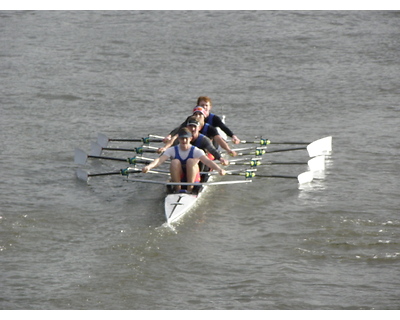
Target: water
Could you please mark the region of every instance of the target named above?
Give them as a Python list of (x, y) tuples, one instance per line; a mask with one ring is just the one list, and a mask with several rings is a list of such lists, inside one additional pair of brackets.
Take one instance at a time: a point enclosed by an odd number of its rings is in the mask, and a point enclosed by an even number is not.
[[(1, 78), (0, 213), (1, 309), (282, 309), (396, 309), (400, 308), (399, 134), (400, 16), (398, 12), (354, 11), (291, 12), (287, 11), (223, 12), (48, 12), (0, 12), (1, 47)], [(259, 134), (276, 141), (300, 140), (310, 141), (333, 135), (333, 150), (321, 179), (306, 187), (300, 187), (290, 179), (257, 179), (249, 186), (215, 186), (174, 231), (164, 227), (162, 186), (129, 183), (116, 176), (93, 178), (88, 186), (75, 178), (74, 149), (78, 147), (88, 151), (99, 131), (115, 138), (141, 137), (150, 133), (164, 135), (186, 117), (200, 95), (211, 96), (216, 114), (226, 114), (229, 125), (240, 138), (249, 139)], [(90, 161), (83, 168), (97, 173), (126, 167), (123, 163)], [(268, 155), (268, 161), (307, 161), (307, 153), (296, 151)], [(259, 170), (268, 174), (299, 174), (306, 166), (270, 166)]]

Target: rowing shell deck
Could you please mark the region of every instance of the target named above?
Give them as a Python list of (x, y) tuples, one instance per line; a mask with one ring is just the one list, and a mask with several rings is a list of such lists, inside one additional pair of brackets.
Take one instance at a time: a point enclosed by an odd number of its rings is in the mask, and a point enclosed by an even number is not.
[(194, 206), (198, 199), (204, 191), (197, 194), (178, 193), (176, 194), (168, 194), (165, 199), (165, 212), (167, 223), (170, 224), (178, 220)]

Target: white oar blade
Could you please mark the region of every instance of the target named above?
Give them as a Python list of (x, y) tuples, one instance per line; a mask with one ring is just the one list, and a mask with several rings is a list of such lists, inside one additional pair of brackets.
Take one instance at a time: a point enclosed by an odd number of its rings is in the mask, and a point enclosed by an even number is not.
[(77, 178), (83, 181), (87, 182), (88, 180), (88, 173), (85, 171), (81, 169), (77, 169), (76, 174)]
[(97, 143), (103, 148), (107, 147), (109, 140), (109, 138), (105, 135), (101, 133), (98, 133)]
[(102, 148), (101, 145), (96, 142), (91, 142), (91, 153), (89, 154), (96, 156), (100, 156), (102, 152)]
[(84, 165), (86, 163), (87, 159), (87, 155), (83, 150), (76, 148), (75, 151), (74, 162), (77, 164)]
[(309, 154), (310, 157), (314, 157), (320, 155), (327, 154), (331, 153), (332, 149), (332, 136), (329, 136), (315, 141), (311, 143), (307, 146), (307, 150)]
[(309, 171), (305, 172), (304, 172), (298, 175), (298, 180), (299, 184), (301, 184), (310, 183), (313, 179), (313, 174)]
[(310, 171), (321, 171), (325, 170), (325, 157), (324, 155), (320, 155), (313, 158), (308, 161), (308, 164)]

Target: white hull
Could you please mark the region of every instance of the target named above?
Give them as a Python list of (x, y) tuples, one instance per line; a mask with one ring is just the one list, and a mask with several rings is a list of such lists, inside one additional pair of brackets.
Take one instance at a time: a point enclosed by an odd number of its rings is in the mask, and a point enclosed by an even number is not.
[[(207, 186), (203, 186), (200, 191), (196, 194), (176, 193), (178, 194), (168, 194), (165, 199), (165, 203), (164, 205), (165, 209), (165, 213), (167, 224), (170, 224), (175, 222), (182, 218), (191, 208), (193, 208), (202, 193), (206, 190)], [(227, 138), (226, 134), (219, 128), (217, 128), (220, 135), (225, 139)], [(210, 176), (208, 180), (212, 180), (213, 177)], [(223, 121), (225, 120), (225, 116), (223, 116)]]
[(205, 186), (200, 193), (196, 194), (176, 193), (178, 194), (168, 194), (165, 199), (165, 213), (167, 224), (173, 223), (177, 221), (181, 218), (194, 206), (206, 187)]

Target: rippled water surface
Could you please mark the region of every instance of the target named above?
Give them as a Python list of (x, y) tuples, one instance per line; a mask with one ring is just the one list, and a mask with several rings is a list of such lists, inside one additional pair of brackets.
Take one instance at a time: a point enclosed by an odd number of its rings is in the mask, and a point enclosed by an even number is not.
[[(398, 309), (400, 305), (399, 131), (400, 17), (399, 12), (355, 11), (298, 11), (132, 12), (2, 11), (0, 15), (0, 104), (1, 114), (0, 167), (0, 250), (1, 272), (0, 309)], [(199, 203), (174, 230), (163, 227), (163, 186), (129, 182), (118, 176), (95, 177), (87, 185), (76, 179), (75, 171), (79, 166), (94, 173), (122, 169), (126, 164), (113, 161), (89, 160), (85, 166), (74, 165), (74, 149), (78, 147), (88, 152), (99, 131), (113, 138), (143, 137), (149, 133), (163, 135), (187, 118), (199, 95), (211, 96), (216, 114), (225, 114), (229, 125), (240, 138), (249, 139), (261, 135), (275, 141), (310, 141), (333, 135), (333, 152), (326, 160), (326, 168), (311, 185), (299, 187), (295, 180), (259, 178), (249, 185), (223, 185), (210, 188)], [(259, 173), (295, 175), (307, 169), (306, 165), (260, 167)], [(267, 161), (308, 161), (305, 150), (265, 155)]]

